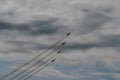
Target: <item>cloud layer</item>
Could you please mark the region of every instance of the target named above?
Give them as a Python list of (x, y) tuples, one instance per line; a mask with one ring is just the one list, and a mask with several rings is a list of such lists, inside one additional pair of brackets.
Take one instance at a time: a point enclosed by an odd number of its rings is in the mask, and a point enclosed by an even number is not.
[[(8, 64), (7, 70), (4, 71), (8, 72), (11, 67), (19, 65), (27, 61), (47, 48), (53, 43), (58, 40), (66, 33), (70, 31), (72, 32), (72, 35), (68, 38), (64, 40), (69, 43), (64, 47), (57, 46), (65, 51), (58, 57), (56, 62), (40, 73), (33, 78), (38, 78), (39, 76), (46, 80), (62, 80), (91, 80), (95, 79), (100, 80), (118, 80), (120, 79), (119, 75), (120, 71), (119, 67), (120, 67), (120, 56), (119, 52), (120, 44), (120, 26), (119, 28), (120, 22), (120, 14), (119, 16), (120, 10), (119, 8), (120, 2), (119, 0), (82, 0), (50, 0), (52, 1), (46, 0), (0, 0), (0, 61), (0, 66), (4, 66)], [(1, 77), (4, 73), (0, 73)], [(2, 67), (0, 70), (2, 71)]]

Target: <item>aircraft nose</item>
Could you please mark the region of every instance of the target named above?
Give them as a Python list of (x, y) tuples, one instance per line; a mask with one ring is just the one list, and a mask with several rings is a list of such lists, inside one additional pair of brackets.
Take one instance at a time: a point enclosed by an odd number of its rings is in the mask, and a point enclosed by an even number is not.
[(72, 33), (70, 32), (65, 35), (68, 36)]

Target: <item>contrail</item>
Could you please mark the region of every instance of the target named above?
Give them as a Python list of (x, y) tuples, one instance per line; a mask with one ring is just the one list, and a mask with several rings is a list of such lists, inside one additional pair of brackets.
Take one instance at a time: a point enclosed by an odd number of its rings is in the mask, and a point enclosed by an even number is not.
[[(29, 70), (31, 70), (31, 68), (32, 68), (36, 65), (40, 63), (41, 61), (45, 59), (51, 55), (56, 51), (58, 50), (56, 49), (54, 49), (54, 50), (44, 57), (39, 60), (35, 63), (23, 71), (19, 73), (16, 75), (11, 79), (9, 80), (13, 80), (18, 77), (22, 75)], [(65, 45), (63, 43), (65, 43), (64, 41), (61, 45)], [(42, 67), (42, 64), (41, 65)], [(39, 64), (39, 66), (40, 66), (40, 65)]]
[[(56, 56), (60, 53), (57, 52), (56, 54), (52, 54), (54, 55), (48, 59), (46, 59), (48, 60), (41, 64), (38, 64), (37, 67), (36, 67), (32, 70), (26, 74), (22, 76), (18, 79), (16, 80), (23, 80), (24, 77), (25, 79), (25, 77), (30, 75), (32, 73), (37, 71), (43, 66)], [(52, 62), (56, 61), (55, 60), (55, 59), (51, 61)]]
[(35, 57), (29, 61), (25, 63), (21, 66), (17, 68), (11, 72), (4, 76), (0, 78), (0, 80), (2, 80), (8, 77), (19, 70), (25, 66), (29, 64), (41, 56), (48, 51), (54, 47), (58, 44), (68, 36), (72, 33), (71, 32), (69, 33), (68, 33), (58, 41), (55, 43), (42, 53)]
[(24, 79), (22, 80), (27, 80), (36, 74), (41, 71), (49, 65), (51, 63), (46, 63), (48, 64), (45, 64), (42, 68), (35, 72), (30, 75)]
[[(25, 75), (26, 78), (22, 80), (27, 80), (42, 70), (51, 63), (47, 63), (56, 56), (58, 55), (58, 51), (57, 54), (56, 54), (49, 59), (43, 64), (46, 64), (42, 67), (38, 67), (31, 71), (32, 72), (28, 74), (31, 74), (26, 77)], [(52, 61), (51, 60), (51, 62), (52, 62)], [(21, 80), (21, 79), (20, 78), (20, 80)]]

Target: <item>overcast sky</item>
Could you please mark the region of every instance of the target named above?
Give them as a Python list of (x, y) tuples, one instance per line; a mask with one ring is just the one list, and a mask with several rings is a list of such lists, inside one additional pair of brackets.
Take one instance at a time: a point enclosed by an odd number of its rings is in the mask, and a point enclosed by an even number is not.
[(0, 76), (4, 75), (18, 66), (29, 60), (35, 56), (39, 54), (55, 42), (57, 41), (68, 32), (72, 32), (71, 36), (66, 39), (67, 45), (63, 48), (64, 52), (56, 58), (56, 62), (51, 64), (42, 71), (35, 75), (31, 80), (88, 80), (120, 80), (120, 23), (120, 0), (0, 0)]

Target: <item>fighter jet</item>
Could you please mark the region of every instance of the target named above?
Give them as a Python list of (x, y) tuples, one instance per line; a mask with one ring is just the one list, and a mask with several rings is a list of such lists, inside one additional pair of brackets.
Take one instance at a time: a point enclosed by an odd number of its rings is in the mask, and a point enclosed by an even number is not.
[(68, 36), (72, 33), (70, 32), (65, 35)]
[(61, 53), (61, 50), (60, 50), (56, 53)]
[(54, 59), (52, 60), (50, 61), (53, 62), (56, 60)]
[(62, 44), (61, 42), (61, 45), (65, 45), (66, 43), (67, 42), (63, 42)]

